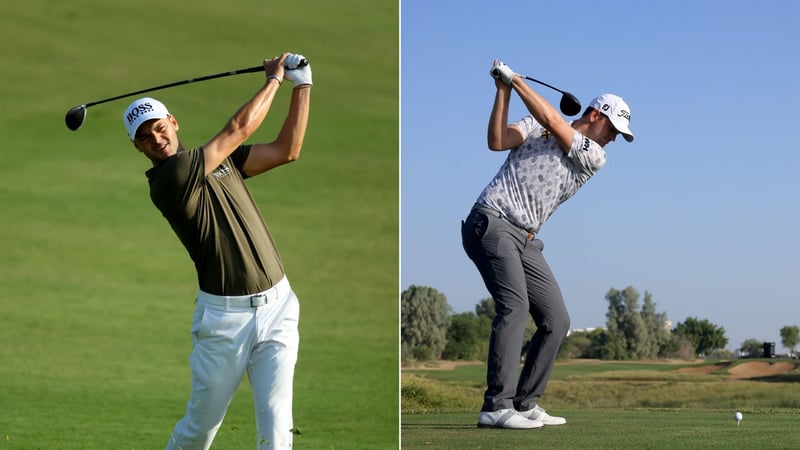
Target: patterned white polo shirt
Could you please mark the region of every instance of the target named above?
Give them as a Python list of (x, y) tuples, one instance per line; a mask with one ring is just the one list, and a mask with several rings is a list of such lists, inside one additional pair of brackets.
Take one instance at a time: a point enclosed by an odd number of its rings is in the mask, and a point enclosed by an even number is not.
[(557, 208), (561, 204), (574, 195), (581, 186), (605, 164), (607, 154), (600, 145), (576, 131), (568, 154), (561, 149), (556, 138), (532, 117), (528, 116), (515, 123), (525, 137), (523, 144), (511, 151), (497, 174), (478, 197), (477, 203), (499, 211), (520, 228), (536, 233)]

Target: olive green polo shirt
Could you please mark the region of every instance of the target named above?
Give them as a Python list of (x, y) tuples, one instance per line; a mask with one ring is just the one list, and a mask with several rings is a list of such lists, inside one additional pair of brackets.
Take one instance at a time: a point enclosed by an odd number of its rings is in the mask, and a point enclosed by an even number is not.
[(269, 289), (284, 276), (283, 263), (265, 221), (245, 183), (242, 168), (250, 150), (250, 145), (242, 145), (227, 158), (209, 175), (205, 176), (204, 159), (202, 147), (178, 153), (146, 172), (150, 187), (151, 200), (167, 220), (186, 249), (195, 265), (200, 289), (208, 293), (218, 295), (244, 295), (257, 293)]

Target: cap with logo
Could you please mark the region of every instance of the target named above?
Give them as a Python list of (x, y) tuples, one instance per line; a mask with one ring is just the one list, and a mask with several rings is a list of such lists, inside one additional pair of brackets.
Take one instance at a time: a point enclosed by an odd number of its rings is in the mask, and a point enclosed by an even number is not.
[(598, 110), (608, 117), (615, 128), (624, 138), (627, 142), (631, 142), (635, 139), (630, 127), (630, 109), (626, 102), (620, 97), (613, 94), (602, 94), (593, 100), (589, 106), (590, 107)]
[(123, 121), (130, 139), (134, 140), (138, 127), (147, 120), (167, 118), (170, 114), (164, 104), (159, 101), (149, 97), (145, 97), (136, 100), (130, 104), (123, 114)]

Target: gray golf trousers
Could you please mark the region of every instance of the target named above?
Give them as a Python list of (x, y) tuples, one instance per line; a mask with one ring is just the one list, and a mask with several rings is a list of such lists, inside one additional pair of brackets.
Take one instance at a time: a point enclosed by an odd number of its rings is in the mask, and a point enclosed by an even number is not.
[[(543, 243), (509, 222), (496, 211), (476, 206), (462, 223), (462, 242), (465, 252), (474, 263), (495, 303), (496, 315), (493, 321), (487, 365), (487, 382), (482, 411), (493, 411), (509, 408), (525, 411), (534, 408), (544, 392), (561, 343), (568, 332), (570, 321), (560, 289), (542, 253)], [(528, 313), (532, 317), (537, 329), (528, 348), (522, 371), (518, 376), (524, 334)]]

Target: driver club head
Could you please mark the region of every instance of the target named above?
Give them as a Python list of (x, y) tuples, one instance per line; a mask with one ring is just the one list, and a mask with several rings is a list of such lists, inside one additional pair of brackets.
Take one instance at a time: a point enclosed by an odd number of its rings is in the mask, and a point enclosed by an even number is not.
[(568, 116), (574, 116), (580, 113), (581, 109), (580, 101), (572, 94), (557, 88), (549, 84), (526, 75), (519, 75), (521, 77), (552, 89), (562, 94), (559, 107), (562, 113)]
[(575, 116), (581, 112), (581, 105), (579, 100), (573, 95), (567, 92), (563, 92), (562, 97), (560, 103), (560, 108), (561, 112), (568, 116)]
[(65, 122), (67, 126), (70, 130), (75, 131), (79, 129), (82, 125), (85, 119), (86, 113), (86, 105), (82, 105), (71, 108), (67, 113), (65, 117)]

